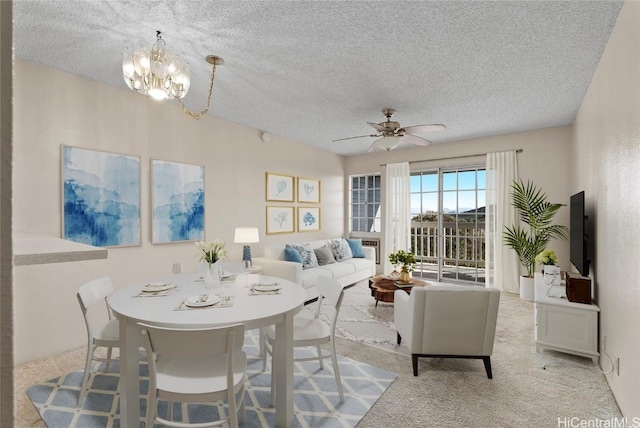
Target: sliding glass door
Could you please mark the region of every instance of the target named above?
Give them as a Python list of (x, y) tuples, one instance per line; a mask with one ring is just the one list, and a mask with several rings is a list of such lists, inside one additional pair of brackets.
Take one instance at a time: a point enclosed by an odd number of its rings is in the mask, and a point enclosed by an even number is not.
[(484, 223), (485, 219), (485, 167), (465, 167), (433, 170), (411, 173), (411, 230), (412, 250), (417, 256), (418, 264), (412, 275), (431, 279), (470, 283), (484, 283), (485, 275)]

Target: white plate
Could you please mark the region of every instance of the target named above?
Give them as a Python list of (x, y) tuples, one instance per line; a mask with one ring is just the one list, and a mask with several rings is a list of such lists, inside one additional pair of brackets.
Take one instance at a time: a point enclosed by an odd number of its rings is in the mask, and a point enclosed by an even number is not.
[(256, 283), (258, 284), (254, 284), (254, 290), (266, 292), (267, 291), (276, 291), (280, 289), (282, 287), (277, 283)]
[(185, 305), (189, 307), (204, 307), (214, 305), (219, 303), (220, 299), (216, 295), (210, 294), (206, 301), (201, 301), (199, 296), (194, 296), (190, 298), (185, 301)]
[(164, 291), (169, 289), (173, 287), (173, 285), (169, 283), (149, 283), (142, 287), (142, 291), (145, 292), (155, 292)]

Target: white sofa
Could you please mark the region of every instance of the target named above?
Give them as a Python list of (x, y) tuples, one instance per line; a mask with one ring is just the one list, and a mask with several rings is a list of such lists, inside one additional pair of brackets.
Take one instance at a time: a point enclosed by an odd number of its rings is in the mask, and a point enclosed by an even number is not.
[[(253, 264), (262, 266), (262, 274), (286, 279), (301, 285), (307, 293), (306, 304), (315, 301), (319, 297), (315, 287), (319, 276), (327, 276), (335, 279), (345, 288), (376, 275), (375, 249), (371, 247), (363, 247), (364, 258), (353, 258), (338, 262), (306, 269), (301, 268), (303, 264), (284, 260), (284, 250), (286, 243), (264, 247), (264, 257), (253, 257)], [(319, 248), (328, 243), (330, 239), (323, 240), (307, 241), (313, 249)], [(291, 244), (299, 244), (302, 242), (291, 242)]]

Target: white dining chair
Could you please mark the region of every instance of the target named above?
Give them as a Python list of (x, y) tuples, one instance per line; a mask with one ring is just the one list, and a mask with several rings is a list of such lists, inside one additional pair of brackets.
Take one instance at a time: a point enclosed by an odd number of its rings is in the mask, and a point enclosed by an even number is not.
[[(165, 328), (139, 323), (149, 365), (149, 398), (147, 404), (146, 427), (152, 427), (155, 423), (175, 427), (211, 427), (224, 425), (228, 422), (230, 427), (238, 428), (238, 409), (240, 412), (240, 421), (244, 422), (246, 418), (244, 395), (245, 391), (247, 358), (242, 348), (244, 339), (244, 326), (240, 324), (214, 328), (191, 330)], [(220, 416), (219, 420), (194, 424), (173, 421), (172, 402), (193, 403), (211, 403), (226, 399), (229, 408), (227, 417)], [(159, 399), (168, 401), (167, 419), (159, 417), (157, 404)]]
[[(110, 363), (115, 360), (112, 356), (112, 349), (120, 347), (119, 340), (119, 325), (118, 320), (114, 318), (106, 302), (106, 297), (113, 292), (113, 286), (109, 277), (102, 277), (86, 283), (79, 288), (77, 296), (86, 326), (88, 341), (86, 361), (84, 373), (81, 388), (78, 399), (77, 406), (81, 407), (84, 401), (87, 391), (87, 386), (91, 373), (92, 361), (103, 362), (107, 362), (106, 371), (109, 371)], [(104, 303), (106, 311), (106, 318), (103, 314), (101, 323), (95, 320), (100, 316), (92, 312), (101, 308), (100, 302)], [(107, 353), (106, 358), (99, 357), (95, 355), (96, 350), (101, 347), (107, 348)]]
[[(339, 282), (332, 278), (324, 276), (319, 276), (317, 284), (317, 289), (319, 297), (315, 311), (302, 310), (294, 318), (293, 347), (316, 347), (316, 355), (308, 357), (294, 357), (294, 361), (298, 362), (318, 360), (321, 369), (323, 369), (323, 359), (331, 358), (340, 401), (344, 401), (344, 397), (335, 347), (335, 330), (338, 316), (344, 295), (343, 287)], [(264, 344), (265, 352), (263, 356), (263, 371), (266, 367), (268, 355), (272, 356), (275, 339), (275, 326), (264, 327)], [(275, 395), (274, 384), (276, 377), (272, 360), (271, 379), (271, 404), (275, 404)], [(324, 311), (330, 311), (330, 325), (319, 318)], [(324, 344), (329, 344), (329, 349), (322, 348)]]

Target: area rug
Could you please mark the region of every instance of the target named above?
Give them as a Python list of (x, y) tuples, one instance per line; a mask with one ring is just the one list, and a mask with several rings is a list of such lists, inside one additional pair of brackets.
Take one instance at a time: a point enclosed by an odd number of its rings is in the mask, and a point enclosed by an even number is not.
[[(340, 403), (331, 364), (326, 362), (322, 371), (317, 362), (294, 363), (294, 427), (355, 427), (362, 418), (392, 383), (397, 376), (393, 373), (339, 355), (338, 360), (344, 391), (344, 402)], [(76, 427), (120, 427), (120, 422), (117, 387), (119, 379), (117, 364), (113, 364), (109, 373), (97, 373), (90, 379), (90, 389), (82, 408), (75, 408), (82, 378), (82, 370), (27, 388), (27, 395), (49, 428)], [(245, 397), (247, 418), (244, 427), (273, 427), (275, 423), (275, 409), (269, 405), (270, 395), (270, 371), (262, 372), (262, 361), (258, 356), (257, 331), (250, 331), (246, 333), (244, 349), (248, 356), (248, 383)], [(186, 405), (175, 404), (173, 416), (193, 423), (211, 420), (222, 411), (226, 414), (224, 406), (190, 404)], [(146, 397), (148, 393), (148, 366), (142, 362), (140, 366), (141, 416), (141, 428), (146, 414)], [(159, 412), (165, 411), (167, 403), (160, 403)], [(309, 350), (301, 349), (295, 352), (308, 354)]]
[(368, 285), (368, 281), (363, 281), (346, 290), (336, 328), (336, 335), (352, 341), (373, 346), (388, 351), (395, 352), (405, 355), (410, 355), (405, 347), (397, 345), (397, 336), (394, 324), (394, 303), (378, 302), (377, 308)]

